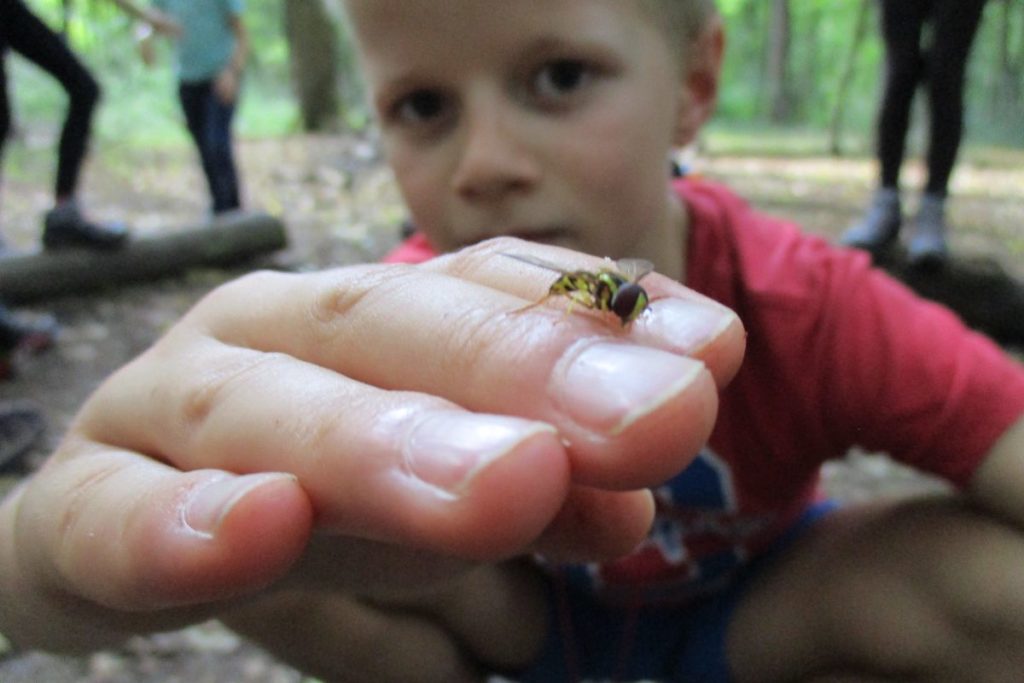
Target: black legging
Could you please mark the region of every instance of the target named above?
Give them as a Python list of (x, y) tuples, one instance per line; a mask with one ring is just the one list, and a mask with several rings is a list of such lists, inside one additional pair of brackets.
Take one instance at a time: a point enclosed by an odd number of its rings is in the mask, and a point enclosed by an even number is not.
[(100, 97), (99, 85), (68, 47), (60, 36), (49, 28), (27, 8), (21, 0), (0, 0), (0, 157), (10, 128), (10, 108), (4, 64), (8, 47), (14, 50), (46, 71), (60, 83), (69, 96), (69, 104), (59, 144), (55, 190), (57, 199), (72, 196), (76, 190), (80, 171), (86, 154), (93, 113)]
[[(896, 188), (904, 155), (912, 101), (918, 84), (927, 83), (930, 111), (930, 133), (927, 160), (928, 178), (926, 192), (945, 196), (962, 135), (964, 79), (969, 53), (986, 0), (881, 0), (882, 31), (886, 49), (886, 84), (879, 117), (878, 144), (882, 187)], [(931, 21), (931, 41), (926, 45), (922, 44), (924, 25)]]

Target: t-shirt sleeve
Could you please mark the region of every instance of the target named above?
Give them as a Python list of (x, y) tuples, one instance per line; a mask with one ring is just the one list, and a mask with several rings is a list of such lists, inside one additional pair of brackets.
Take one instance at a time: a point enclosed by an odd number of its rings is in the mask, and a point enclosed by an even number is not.
[(1024, 414), (1024, 369), (985, 336), (966, 328), (951, 310), (921, 298), (883, 272), (868, 266), (865, 259), (852, 258), (840, 250), (829, 260), (829, 280), (822, 285), (829, 301), (821, 311), (821, 351), (830, 379), (824, 386), (837, 408), (831, 421), (839, 440), (890, 453), (898, 460), (941, 476), (960, 486), (966, 483), (998, 438)]
[(1024, 415), (1024, 368), (986, 337), (965, 327), (949, 309), (921, 298), (872, 264), (864, 252), (836, 248), (819, 237), (803, 234), (793, 225), (756, 213), (722, 187), (700, 183), (680, 186), (698, 226), (691, 238), (688, 284), (737, 311), (748, 331), (747, 353), (738, 377), (728, 389), (734, 403), (743, 405), (731, 427), (753, 432), (752, 440), (770, 454), (771, 462), (803, 463), (811, 471), (822, 461), (846, 452), (853, 445), (884, 452), (914, 467), (964, 486), (1000, 436)]

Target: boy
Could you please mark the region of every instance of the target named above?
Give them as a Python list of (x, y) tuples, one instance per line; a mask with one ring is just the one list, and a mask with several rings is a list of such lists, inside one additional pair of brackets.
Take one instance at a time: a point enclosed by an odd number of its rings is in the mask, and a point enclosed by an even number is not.
[[(88, 403), (57, 457), (0, 514), (0, 588), (17, 587), (24, 604), (0, 605), (0, 627), (23, 642), (79, 644), (86, 627), (130, 631), (171, 622), (162, 605), (182, 622), (213, 613), (306, 670), (334, 679), (472, 681), (489, 671), (518, 669), (523, 680), (623, 679), (781, 681), (843, 676), (875, 680), (1016, 680), (1024, 666), (1023, 504), (1024, 376), (997, 349), (866, 266), (866, 257), (841, 253), (750, 211), (725, 190), (706, 183), (668, 183), (668, 152), (691, 139), (713, 108), (723, 37), (709, 5), (693, 0), (346, 0), (390, 161), (417, 226), (425, 233), (397, 255), (405, 260), (474, 245), (417, 267), (362, 266), (329, 274), (248, 278), (212, 294), (152, 350), (109, 380)], [(524, 306), (543, 297), (553, 276), (501, 254), (522, 253), (592, 271), (602, 262), (569, 250), (493, 237), (503, 234), (609, 256), (649, 258), (658, 270), (738, 309), (749, 335), (745, 364), (722, 395), (717, 421), (707, 378), (686, 356), (700, 358), (719, 387), (734, 375), (741, 343), (736, 320), (656, 274), (642, 280), (654, 303), (626, 328), (603, 314)], [(962, 485), (963, 494), (837, 512), (814, 502), (819, 464), (857, 442), (883, 449)], [(532, 550), (547, 557), (546, 578), (520, 564), (490, 564), (471, 571), (449, 556), (492, 561)], [(75, 560), (112, 528), (118, 540), (86, 575)], [(560, 560), (623, 555), (658, 506), (651, 534), (623, 558), (599, 565), (560, 564)], [(240, 604), (238, 598), (274, 582), (302, 555), (283, 591)], [(456, 576), (439, 591), (421, 591), (432, 574)], [(171, 516), (202, 534), (167, 534)], [(306, 545), (313, 512), (322, 534)], [(19, 554), (18, 538), (42, 539)]]
[[(693, 466), (654, 491), (660, 513), (648, 540), (619, 561), (560, 569), (550, 598), (560, 604), (544, 654), (522, 680), (567, 680), (576, 676), (684, 680), (799, 680), (829, 674), (936, 680), (1011, 680), (1024, 671), (1024, 583), (1013, 565), (1024, 558), (1021, 447), (1022, 370), (935, 307), (920, 302), (849, 254), (837, 254), (785, 226), (753, 214), (723, 189), (685, 180), (664, 193), (668, 152), (691, 141), (713, 105), (723, 40), (708, 3), (666, 0), (662, 2), (387, 3), (350, 0), (348, 6), (389, 158), (406, 201), (424, 236), (391, 258), (410, 261), (505, 233), (609, 256), (650, 258), (659, 270), (738, 311), (750, 335), (745, 366), (725, 394), (714, 435)], [(814, 502), (819, 465), (856, 443), (888, 450), (904, 461), (944, 476), (965, 490), (965, 496), (836, 512)], [(969, 562), (981, 553), (1016, 560), (984, 569)], [(991, 573), (1001, 577), (1001, 599), (992, 594)], [(971, 554), (955, 548), (962, 543), (977, 544)], [(548, 277), (524, 268), (523, 277)]]

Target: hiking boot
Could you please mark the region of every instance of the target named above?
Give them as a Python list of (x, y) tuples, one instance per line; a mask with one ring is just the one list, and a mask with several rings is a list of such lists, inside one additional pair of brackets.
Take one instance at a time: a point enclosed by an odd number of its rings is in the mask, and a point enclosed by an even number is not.
[(37, 407), (25, 401), (0, 402), (0, 471), (11, 471), (24, 469), (24, 458), (40, 440), (45, 431), (46, 423), (45, 418)]
[(875, 193), (862, 219), (846, 231), (840, 238), (840, 244), (865, 250), (874, 255), (880, 254), (894, 244), (898, 236), (902, 221), (902, 215), (898, 191), (891, 188), (880, 188)]
[(101, 223), (90, 221), (85, 218), (74, 200), (61, 203), (45, 215), (42, 241), (45, 249), (57, 249), (71, 247), (81, 247), (104, 250), (117, 249), (127, 241), (129, 234), (127, 227), (120, 223)]
[(915, 267), (930, 269), (942, 267), (949, 256), (946, 242), (945, 197), (935, 194), (926, 193), (922, 197), (918, 212), (915, 218), (913, 231), (908, 246), (908, 261)]

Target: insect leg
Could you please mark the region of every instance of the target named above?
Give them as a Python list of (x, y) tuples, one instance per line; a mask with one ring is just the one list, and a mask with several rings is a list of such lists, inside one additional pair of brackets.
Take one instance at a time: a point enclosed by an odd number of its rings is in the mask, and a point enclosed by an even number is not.
[(539, 300), (535, 302), (531, 303), (519, 308), (518, 308), (509, 312), (517, 314), (542, 305), (554, 296), (557, 295), (549, 293)]

